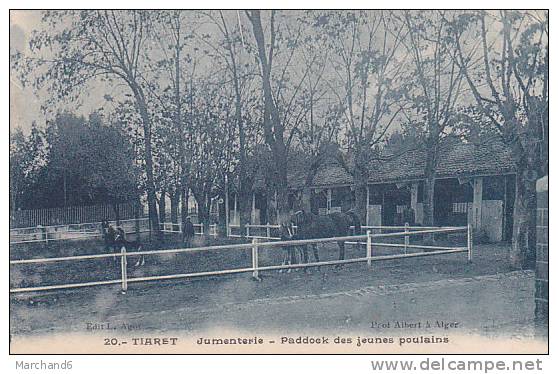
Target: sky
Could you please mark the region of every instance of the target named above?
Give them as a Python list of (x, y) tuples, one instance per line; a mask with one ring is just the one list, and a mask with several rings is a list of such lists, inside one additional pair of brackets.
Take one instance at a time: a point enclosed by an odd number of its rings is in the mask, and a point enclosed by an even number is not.
[[(32, 122), (36, 121), (37, 125), (44, 126), (45, 122), (45, 117), (41, 110), (41, 92), (36, 93), (31, 87), (24, 87), (15, 74), (11, 70), (10, 75), (10, 131), (14, 131), (18, 126), (26, 133), (30, 130)], [(10, 10), (10, 54), (16, 50), (27, 55), (30, 54), (28, 43), (33, 31), (41, 27), (41, 11), (35, 10)], [(82, 114), (86, 115), (106, 104), (104, 97), (105, 90), (101, 87), (92, 87), (90, 85), (83, 91), (88, 97), (84, 105), (78, 108), (73, 104), (69, 104), (71, 107), (60, 109), (70, 109), (78, 114)]]
[[(39, 100), (30, 88), (24, 88), (12, 72), (10, 74), (10, 130), (13, 131), (15, 127), (21, 127), (24, 131), (28, 131), (33, 120), (41, 117)], [(20, 51), (26, 51), (28, 39), (34, 24), (36, 24), (40, 19), (37, 12), (21, 11), (10, 11), (10, 54), (15, 50)]]
[[(10, 78), (10, 131), (20, 126), (26, 133), (30, 129), (33, 121), (36, 121), (39, 126), (43, 126), (45, 121), (45, 117), (40, 109), (41, 103), (41, 97), (48, 93), (35, 92), (31, 87), (24, 87), (15, 74), (11, 73)], [(18, 51), (28, 56), (32, 55), (31, 54), (28, 47), (28, 43), (33, 31), (41, 29), (41, 11), (33, 10), (12, 10), (10, 13), (10, 52)], [(78, 114), (86, 115), (93, 111), (108, 105), (103, 96), (107, 93), (113, 94), (119, 88), (113, 87), (107, 87), (99, 83), (93, 83), (83, 87), (82, 93), (83, 105), (79, 107), (74, 103), (69, 103), (64, 106), (61, 104), (57, 109), (62, 110), (67, 109)]]

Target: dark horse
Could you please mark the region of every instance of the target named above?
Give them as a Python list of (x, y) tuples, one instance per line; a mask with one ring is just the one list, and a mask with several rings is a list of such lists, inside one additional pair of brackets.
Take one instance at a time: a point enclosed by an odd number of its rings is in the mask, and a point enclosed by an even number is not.
[[(348, 236), (352, 234), (350, 229), (353, 225), (355, 229), (354, 235), (360, 234), (361, 226), (358, 216), (354, 211), (348, 211), (344, 213), (339, 212), (335, 212), (325, 215), (316, 215), (302, 210), (295, 213), (291, 218), (291, 223), (297, 226), (296, 235), (293, 237), (300, 240), (305, 239), (313, 239), (333, 237)], [(344, 241), (338, 241), (339, 251), (339, 260), (344, 260), (345, 254), (345, 245)], [(314, 261), (319, 262), (319, 258), (317, 244), (311, 244), (313, 248)], [(308, 254), (307, 245), (302, 245), (304, 259), (304, 263), (308, 263)]]
[[(106, 220), (102, 222), (101, 226), (102, 236), (104, 241), (104, 245), (105, 253), (114, 253), (116, 250), (116, 245), (115, 241), (116, 237), (116, 230)], [(116, 257), (114, 259), (116, 262)]]
[[(135, 241), (129, 241), (126, 239), (124, 230), (118, 227), (117, 232), (115, 239), (115, 244), (117, 249), (120, 248), (125, 247), (126, 250), (130, 252), (134, 251), (137, 252), (142, 252), (142, 245), (139, 239)], [(143, 255), (140, 255), (135, 265), (137, 267), (145, 264), (145, 259)]]
[[(101, 225), (103, 238), (105, 245), (105, 251), (113, 254), (113, 260), (115, 264), (118, 263), (118, 258), (116, 257), (116, 253), (119, 253), (122, 247), (125, 247), (127, 251), (132, 251), (141, 252), (142, 248), (142, 243), (138, 240), (134, 241), (130, 241), (126, 240), (125, 233), (123, 229), (119, 227), (115, 230), (107, 221), (103, 221)], [(144, 255), (140, 255), (135, 265), (136, 266), (144, 265), (145, 263)]]

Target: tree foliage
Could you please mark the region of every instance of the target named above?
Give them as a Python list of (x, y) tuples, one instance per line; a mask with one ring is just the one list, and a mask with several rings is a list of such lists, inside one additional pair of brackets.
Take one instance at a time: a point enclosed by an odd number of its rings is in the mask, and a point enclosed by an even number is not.
[(65, 112), (57, 115), (54, 121), (48, 123), (44, 133), (34, 127), (26, 138), (21, 132), (16, 132), (11, 140), (10, 162), (12, 166), (12, 186), (18, 190), (13, 192), (13, 208), (19, 209), (42, 208), (87, 204), (121, 202), (131, 200), (138, 197), (137, 172), (134, 162), (133, 151), (125, 133), (116, 125), (107, 125), (99, 114), (93, 112), (88, 119)]

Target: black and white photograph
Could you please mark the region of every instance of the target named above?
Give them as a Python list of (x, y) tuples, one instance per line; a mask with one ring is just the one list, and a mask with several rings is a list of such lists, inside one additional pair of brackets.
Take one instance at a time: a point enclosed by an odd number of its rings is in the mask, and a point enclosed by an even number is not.
[(190, 9), (10, 9), (9, 14), (9, 249), (9, 354), (549, 354), (549, 10), (495, 9), (351, 9)]

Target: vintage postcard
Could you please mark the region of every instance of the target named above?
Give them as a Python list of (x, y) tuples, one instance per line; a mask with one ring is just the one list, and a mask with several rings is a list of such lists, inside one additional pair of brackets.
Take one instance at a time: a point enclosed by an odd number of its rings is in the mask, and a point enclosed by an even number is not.
[(483, 354), (548, 354), (549, 11), (539, 10), (28, 10), (10, 10), (9, 259), (10, 354)]

